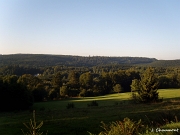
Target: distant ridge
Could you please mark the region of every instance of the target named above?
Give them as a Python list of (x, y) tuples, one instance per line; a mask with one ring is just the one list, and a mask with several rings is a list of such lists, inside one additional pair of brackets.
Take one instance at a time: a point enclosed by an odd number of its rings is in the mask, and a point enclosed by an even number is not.
[(155, 61), (151, 63), (147, 64), (147, 66), (158, 67), (180, 67), (180, 60), (159, 60)]
[(9, 55), (0, 55), (0, 66), (14, 65), (27, 66), (34, 66), (38, 67), (51, 66), (61, 65), (72, 66), (95, 66), (99, 65), (116, 64), (126, 64), (130, 65), (139, 64), (149, 64), (158, 60), (154, 58), (138, 57), (116, 57), (98, 56), (82, 56), (64, 55), (60, 55), (42, 54), (11, 54)]

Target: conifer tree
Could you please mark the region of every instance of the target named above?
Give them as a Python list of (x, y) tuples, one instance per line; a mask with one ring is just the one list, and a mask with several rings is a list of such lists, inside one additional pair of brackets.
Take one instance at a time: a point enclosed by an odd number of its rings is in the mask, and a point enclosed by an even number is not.
[(137, 83), (138, 83), (139, 83), (137, 88), (139, 89), (137, 90), (136, 91), (137, 95), (135, 96), (137, 100), (138, 99), (141, 102), (147, 103), (148, 102), (154, 102), (158, 101), (159, 96), (158, 93), (158, 81), (153, 68), (147, 68), (143, 75), (141, 76), (141, 80), (139, 82), (135, 81), (134, 80), (131, 86), (132, 91), (133, 93), (133, 89)]

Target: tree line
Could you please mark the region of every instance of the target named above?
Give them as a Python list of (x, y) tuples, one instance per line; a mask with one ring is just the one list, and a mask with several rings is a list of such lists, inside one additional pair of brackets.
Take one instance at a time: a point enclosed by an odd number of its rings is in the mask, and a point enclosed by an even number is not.
[(180, 67), (180, 60), (158, 60), (154, 58), (138, 57), (123, 57), (95, 56), (83, 56), (63, 55), (54, 55), (34, 54), (13, 54), (11, 55), (0, 55), (0, 67), (15, 65), (19, 65), (25, 67), (37, 68), (42, 67), (54, 66), (61, 65), (77, 67), (83, 66), (87, 67), (91, 67), (99, 65), (108, 65), (113, 64), (111, 65), (118, 64), (123, 64), (132, 66), (136, 65), (140, 66), (157, 67)]
[[(139, 84), (140, 79), (143, 85), (142, 76), (147, 68), (145, 67), (118, 65), (114, 65), (103, 65), (91, 67), (84, 67), (60, 66), (56, 66), (41, 68), (33, 68), (23, 67), (19, 66), (3, 67), (3, 71), (7, 71), (2, 73), (0, 77), (0, 92), (1, 108), (2, 110), (15, 109), (25, 109), (33, 104), (33, 102), (38, 102), (46, 100), (56, 100), (62, 98), (73, 97), (77, 97), (96, 96), (103, 95), (111, 93), (130, 92), (132, 89), (132, 85), (137, 86), (135, 85)], [(180, 73), (179, 68), (160, 68), (154, 67), (154, 73), (157, 77), (156, 81), (158, 84), (158, 88), (180, 88)], [(19, 71), (18, 74), (11, 74), (15, 72), (8, 72), (11, 71)], [(6, 102), (10, 106), (2, 104)], [(22, 70), (23, 72), (19, 74)]]
[(72, 66), (76, 67), (81, 66), (86, 66), (90, 67), (99, 65), (116, 64), (127, 64), (131, 65), (135, 64), (150, 63), (158, 60), (154, 58), (138, 57), (117, 57), (99, 56), (86, 56), (88, 57), (82, 56), (63, 55), (53, 55), (35, 54), (15, 54), (13, 55), (0, 55), (0, 59), (1, 63), (0, 62), (0, 67), (4, 66), (15, 65), (25, 66), (34, 67), (43, 67), (59, 65)]

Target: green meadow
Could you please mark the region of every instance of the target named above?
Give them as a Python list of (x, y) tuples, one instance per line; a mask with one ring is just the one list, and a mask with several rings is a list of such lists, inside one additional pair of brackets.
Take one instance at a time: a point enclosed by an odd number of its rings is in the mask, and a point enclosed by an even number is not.
[[(28, 123), (31, 118), (32, 120), (32, 110), (36, 110), (36, 120), (39, 124), (42, 120), (44, 123), (40, 131), (44, 132), (44, 133), (48, 132), (48, 135), (59, 135), (57, 134), (66, 135), (88, 135), (88, 131), (92, 133), (97, 134), (102, 130), (101, 125), (101, 121), (108, 123), (113, 121), (122, 120), (127, 117), (135, 121), (142, 120), (144, 124), (147, 124), (151, 127), (162, 127), (164, 126), (180, 128), (180, 123), (169, 124), (167, 123), (177, 122), (180, 117), (180, 89), (160, 89), (159, 94), (160, 98), (163, 98), (163, 102), (158, 103), (144, 104), (137, 104), (132, 102), (130, 97), (131, 93), (123, 93), (111, 94), (103, 96), (94, 97), (76, 98), (63, 99), (58, 101), (51, 101), (35, 103), (32, 108), (27, 111), (1, 112), (0, 115), (0, 134), (5, 135), (18, 135), (22, 134), (21, 128), (24, 132), (28, 131), (22, 123)], [(92, 101), (96, 101), (98, 104), (98, 106), (88, 106)], [(70, 103), (74, 103), (74, 108), (67, 109), (66, 107)]]

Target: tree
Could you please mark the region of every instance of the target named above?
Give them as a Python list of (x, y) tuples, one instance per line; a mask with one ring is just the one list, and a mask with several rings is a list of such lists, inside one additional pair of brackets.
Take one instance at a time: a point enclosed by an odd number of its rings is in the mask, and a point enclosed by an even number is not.
[(101, 77), (103, 76), (97, 76), (99, 77), (95, 77), (93, 80), (93, 84), (94, 84), (93, 88), (93, 92), (94, 96), (102, 95), (105, 94), (105, 82), (103, 78)]
[(155, 77), (154, 69), (152, 68), (147, 68), (143, 75), (141, 76), (141, 80), (138, 82), (137, 80), (133, 80), (132, 83), (131, 87), (133, 96), (135, 96), (138, 101), (146, 103), (149, 102), (154, 102), (158, 101), (158, 97), (159, 98), (157, 90), (158, 90), (158, 81), (156, 75)]
[(86, 89), (82, 89), (79, 94), (80, 97), (85, 97), (87, 92), (87, 90)]
[(62, 85), (62, 76), (60, 72), (57, 72), (53, 77), (52, 82), (52, 86), (53, 84), (54, 88), (59, 89)]
[(17, 83), (18, 77), (13, 75), (14, 76), (6, 76), (2, 79), (1, 77), (0, 82), (0, 111), (10, 111), (14, 110), (27, 109), (31, 106), (33, 105), (33, 100), (32, 93), (28, 90), (26, 86), (20, 83)]
[(20, 83), (27, 87), (29, 91), (30, 90), (32, 92), (33, 96), (35, 102), (39, 102), (45, 100), (43, 99), (47, 96), (47, 92), (45, 90), (43, 82), (39, 78), (29, 74), (26, 74), (22, 75), (20, 78), (19, 76), (18, 83)]
[(79, 88), (79, 74), (76, 72), (75, 71), (71, 71), (68, 76), (68, 81), (69, 79), (68, 85), (72, 88), (76, 89)]
[(93, 77), (91, 73), (87, 72), (85, 73), (84, 73), (80, 76), (79, 80), (80, 84), (83, 88), (88, 89), (92, 87), (93, 85), (92, 86), (93, 82)]
[(37, 84), (33, 91), (32, 92), (34, 99), (35, 102), (39, 102), (44, 101), (44, 100), (47, 96), (47, 92), (44, 87), (43, 84)]
[(119, 93), (123, 91), (123, 89), (121, 85), (120, 84), (116, 84), (113, 88), (113, 92)]
[(64, 86), (60, 87), (60, 96), (64, 97), (68, 95), (68, 89), (66, 85), (62, 85)]
[(57, 98), (58, 97), (57, 94), (58, 94), (56, 90), (54, 88), (50, 90), (48, 94), (49, 98), (49, 99), (53, 100)]
[(21, 76), (20, 76), (17, 82), (25, 85), (25, 87), (26, 85), (28, 89), (32, 91), (34, 90), (36, 86), (40, 83), (42, 83), (40, 79), (39, 78), (34, 76), (30, 74), (25, 74)]
[(131, 91), (133, 92), (137, 92), (140, 88), (140, 81), (138, 79), (134, 79), (133, 81), (132, 79), (132, 84), (130, 85), (131, 87)]
[(103, 94), (107, 94), (111, 92), (113, 88), (112, 78), (111, 80), (110, 75), (112, 75), (108, 73), (110, 72), (104, 72), (104, 71), (101, 73), (103, 84), (104, 82), (103, 87), (104, 87), (103, 91), (104, 89)]

